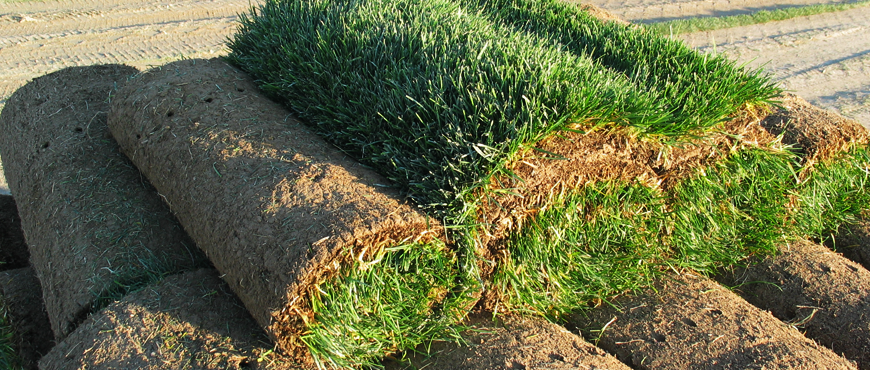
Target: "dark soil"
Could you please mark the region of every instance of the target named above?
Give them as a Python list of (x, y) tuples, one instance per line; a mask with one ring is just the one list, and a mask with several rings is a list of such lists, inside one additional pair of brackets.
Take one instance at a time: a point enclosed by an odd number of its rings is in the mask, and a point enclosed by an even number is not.
[(203, 369), (287, 369), (296, 368), (293, 363), (273, 352), (267, 337), (213, 269), (204, 269), (167, 277), (160, 282), (133, 293), (88, 318), (82, 325), (40, 361), (40, 368), (44, 370), (61, 369), (148, 369), (159, 370)]
[(28, 267), (0, 272), (0, 299), (7, 309), (7, 316), (15, 334), (14, 343), (16, 352), (21, 360), (21, 364), (24, 369), (36, 369), (38, 360), (54, 346), (54, 341), (48, 317), (43, 304), (40, 282), (31, 268)]
[(855, 224), (845, 227), (843, 231), (839, 236), (831, 245), (837, 252), (870, 270), (870, 221), (863, 220)]
[(716, 278), (723, 284), (736, 287), (736, 292), (750, 303), (770, 312), (776, 317), (799, 328), (808, 337), (857, 362), (860, 369), (870, 369), (870, 272), (859, 265), (831, 251), (827, 247), (806, 241), (799, 241), (781, 247), (777, 256), (769, 257), (750, 267), (731, 271)]
[(800, 332), (776, 319), (769, 313), (756, 308), (710, 279), (683, 273), (656, 282), (655, 288), (633, 296), (622, 296), (612, 302), (614, 306), (601, 306), (576, 317), (571, 323), (580, 328), (584, 337), (636, 369), (855, 369), (854, 365), (826, 348), (820, 346), (803, 336)]
[(15, 92), (7, 102), (0, 116), (0, 151), (10, 189), (15, 196), (25, 237), (30, 248), (31, 262), (43, 288), (46, 307), (56, 339), (62, 339), (100, 303), (99, 298), (122, 294), (126, 286), (139, 284), (153, 276), (203, 265), (204, 261), (166, 207), (159, 196), (119, 150), (106, 125), (110, 94), (115, 85), (121, 84), (137, 70), (127, 66), (106, 65), (69, 68), (35, 79)]
[(782, 136), (783, 143), (795, 146), (801, 152), (806, 164), (810, 164), (830, 158), (834, 155), (842, 152), (857, 144), (868, 143), (868, 132), (860, 123), (842, 116), (836, 113), (816, 107), (796, 95), (784, 93), (780, 107), (776, 109), (761, 122), (762, 126), (775, 136)]
[(350, 258), (362, 258), (385, 246), (403, 241), (440, 237), (440, 226), (403, 201), (382, 177), (358, 164), (305, 128), (277, 104), (262, 96), (251, 78), (220, 60), (188, 60), (163, 66), (132, 79), (115, 96), (108, 123), (124, 151), (158, 189), (198, 246), (202, 248), (255, 318), (286, 351), (311, 359), (307, 349), (297, 338), (312, 315), (305, 301), (308, 290), (331, 275)]
[(29, 264), (29, 254), (21, 226), (21, 223), (14, 197), (7, 195), (0, 195), (0, 270), (15, 269), (24, 267)]
[(463, 333), (464, 345), (440, 342), (432, 344), (430, 348), (419, 346), (416, 353), (409, 353), (403, 362), (385, 361), (386, 369), (465, 369), (469, 370), (500, 369), (626, 369), (631, 369), (610, 355), (560, 326), (546, 321), (541, 318), (527, 318), (510, 316), (498, 317), (494, 322), (491, 314), (472, 317), (466, 324), (470, 328)]

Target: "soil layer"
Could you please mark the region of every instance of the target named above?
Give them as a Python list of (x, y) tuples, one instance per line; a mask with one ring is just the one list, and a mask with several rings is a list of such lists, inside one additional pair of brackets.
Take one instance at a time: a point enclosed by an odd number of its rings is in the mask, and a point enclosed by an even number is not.
[(870, 270), (870, 221), (862, 220), (854, 225), (844, 228), (845, 232), (841, 233), (838, 239), (835, 240), (834, 245), (832, 245), (838, 253), (842, 253), (846, 257)]
[(155, 185), (198, 245), (202, 248), (258, 322), (287, 350), (307, 357), (307, 348), (297, 339), (312, 316), (305, 301), (307, 291), (331, 275), (351, 258), (363, 260), (385, 246), (441, 236), (442, 232), (438, 224), (404, 202), (384, 178), (358, 164), (302, 126), (281, 107), (262, 96), (251, 79), (222, 60), (193, 60), (171, 63), (136, 77), (117, 93), (108, 122), (125, 153)]
[(468, 329), (463, 334), (464, 345), (443, 342), (433, 343), (431, 347), (419, 346), (416, 353), (409, 353), (403, 362), (385, 361), (386, 369), (454, 369), (458, 370), (535, 369), (599, 369), (626, 370), (631, 369), (610, 355), (560, 326), (536, 317), (526, 317), (506, 316), (493, 319), (491, 314), (486, 315), (480, 314), (467, 321)]
[(856, 362), (861, 369), (870, 369), (870, 272), (859, 265), (831, 251), (827, 247), (807, 241), (799, 241), (781, 247), (778, 255), (766, 258), (747, 268), (733, 270), (716, 278), (723, 284), (734, 287), (741, 297), (756, 306), (768, 311), (781, 320), (797, 327), (808, 337)]
[(214, 370), (235, 369), (294, 369), (299, 367), (274, 353), (268, 339), (214, 270), (203, 269), (167, 277), (160, 282), (133, 293), (92, 316), (40, 361), (40, 370), (79, 369), (102, 370), (117, 369), (175, 370), (188, 369)]
[(576, 317), (571, 323), (581, 329), (584, 337), (636, 369), (744, 369), (753, 368), (776, 369), (855, 369), (854, 364), (808, 339), (795, 329), (779, 321), (769, 313), (761, 310), (709, 279), (684, 273), (657, 281), (655, 288), (636, 295), (619, 297), (608, 305), (596, 308)]
[(116, 65), (69, 68), (35, 79), (14, 93), (0, 115), (0, 149), (10, 187), (15, 196), (25, 237), (30, 248), (31, 262), (43, 288), (46, 307), (56, 339), (62, 339), (95, 308), (101, 298), (123, 293), (124, 286), (135, 285), (152, 276), (202, 265), (204, 261), (152, 187), (120, 152), (105, 123), (111, 90), (136, 71), (131, 67)]
[(54, 342), (49, 320), (43, 304), (41, 286), (32, 268), (28, 267), (0, 272), (0, 300), (7, 310), (7, 317), (12, 326), (15, 335), (14, 342), (16, 352), (21, 360), (21, 364), (24, 369), (36, 369), (38, 360), (54, 346)]
[(29, 264), (29, 254), (21, 226), (21, 222), (15, 201), (13, 197), (8, 195), (0, 195), (0, 270), (14, 269), (24, 267)]

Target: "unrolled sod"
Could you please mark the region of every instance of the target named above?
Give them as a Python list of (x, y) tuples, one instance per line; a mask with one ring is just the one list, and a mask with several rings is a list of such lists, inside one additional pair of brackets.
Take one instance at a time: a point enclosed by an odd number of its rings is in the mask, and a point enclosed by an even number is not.
[(443, 234), (437, 223), (404, 202), (382, 177), (350, 159), (297, 122), (282, 107), (264, 97), (250, 78), (220, 60), (187, 60), (162, 66), (137, 76), (116, 94), (109, 117), (110, 127), (124, 151), (157, 188), (198, 246), (204, 251), (254, 317), (286, 351), (307, 352), (299, 337), (313, 316), (306, 303), (306, 293), (352, 261), (366, 261), (384, 247), (436, 238)]

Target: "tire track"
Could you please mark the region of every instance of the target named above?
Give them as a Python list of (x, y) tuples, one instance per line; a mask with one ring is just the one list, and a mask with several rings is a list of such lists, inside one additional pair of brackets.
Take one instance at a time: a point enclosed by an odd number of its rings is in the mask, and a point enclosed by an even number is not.
[(703, 0), (678, 0), (674, 1), (664, 0), (586, 0), (582, 1), (608, 10), (626, 20), (636, 23), (648, 23), (699, 17), (727, 16), (752, 13), (763, 10), (772, 10), (791, 7), (810, 5), (846, 3), (854, 2), (854, 0), (742, 0), (717, 1)]

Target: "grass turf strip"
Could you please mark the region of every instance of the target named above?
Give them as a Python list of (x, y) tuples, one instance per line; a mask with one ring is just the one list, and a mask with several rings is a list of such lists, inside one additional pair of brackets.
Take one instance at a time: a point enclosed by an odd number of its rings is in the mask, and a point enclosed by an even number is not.
[(866, 0), (846, 3), (818, 4), (804, 6), (788, 7), (772, 10), (763, 10), (749, 14), (743, 14), (731, 16), (713, 17), (700, 17), (653, 23), (644, 26), (651, 31), (664, 35), (673, 35), (687, 33), (708, 31), (785, 20), (805, 16), (848, 10), (864, 6), (870, 5), (870, 1)]
[(558, 0), (459, 0), (467, 7), (496, 23), (536, 36), (562, 47), (573, 54), (589, 56), (603, 67), (622, 73), (629, 78), (637, 88), (646, 91), (662, 104), (661, 108), (670, 114), (644, 120), (634, 120), (627, 116), (622, 123), (636, 128), (645, 133), (677, 136), (701, 131), (716, 125), (746, 103), (767, 103), (781, 92), (760, 70), (748, 71), (722, 56), (700, 54), (684, 45), (681, 41), (668, 39), (634, 26), (599, 21), (576, 5)]

